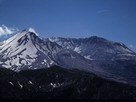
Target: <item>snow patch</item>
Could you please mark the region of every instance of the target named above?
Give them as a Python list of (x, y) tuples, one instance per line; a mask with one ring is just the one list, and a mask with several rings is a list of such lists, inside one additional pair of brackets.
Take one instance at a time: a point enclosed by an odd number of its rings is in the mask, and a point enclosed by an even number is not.
[(26, 65), (26, 61), (24, 60), (22, 60), (21, 63), (22, 64)]
[(73, 50), (80, 54), (81, 52), (81, 48), (79, 47), (77, 47)]
[(55, 82), (54, 84), (52, 83), (51, 83), (50, 84), (54, 89), (56, 86)]
[(22, 86), (18, 80), (18, 83), (22, 90), (23, 86), (23, 84)]
[(34, 33), (38, 36), (39, 35), (35, 30), (35, 29), (30, 27), (28, 30), (29, 31)]
[(12, 66), (6, 65), (2, 65), (2, 67), (6, 68), (10, 68)]
[(9, 82), (13, 87), (14, 85), (12, 82)]
[(51, 60), (50, 65), (51, 63), (51, 65), (55, 62)]
[(48, 60), (44, 59), (44, 62), (47, 63), (47, 61)]
[(29, 83), (32, 84), (33, 84), (32, 81), (29, 80)]
[(90, 60), (94, 60), (90, 58), (90, 56), (85, 56), (83, 57)]
[(62, 86), (64, 83), (50, 83), (50, 85), (54, 88)]

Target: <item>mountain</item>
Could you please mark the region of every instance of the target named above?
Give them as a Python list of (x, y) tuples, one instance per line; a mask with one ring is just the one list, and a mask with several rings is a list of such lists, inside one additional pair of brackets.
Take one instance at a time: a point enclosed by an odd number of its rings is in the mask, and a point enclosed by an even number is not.
[(46, 69), (28, 70), (24, 70), (19, 72), (15, 72), (11, 70), (2, 68), (0, 68), (0, 89), (1, 99), (11, 99), (9, 100), (18, 99), (52, 99), (50, 100), (59, 99), (136, 99), (136, 87), (131, 86), (129, 85), (116, 82), (104, 79), (93, 74), (92, 74), (82, 71), (75, 69), (67, 69), (60, 67), (56, 66), (52, 66), (51, 68)]
[(11, 68), (16, 71), (27, 69), (36, 69), (40, 67), (40, 68), (45, 67), (49, 67), (55, 64), (54, 59), (55, 54), (61, 50), (62, 48), (62, 47), (55, 43), (48, 41), (46, 41), (46, 42), (42, 40), (32, 32), (27, 31), (29, 30), (25, 30), (21, 32), (12, 37), (7, 40), (3, 42), (2, 43), (0, 47), (0, 57), (1, 57), (0, 61), (0, 65), (3, 67), (7, 68)]
[(71, 49), (75, 51), (80, 54), (86, 58), (90, 60), (136, 60), (136, 53), (131, 50), (122, 43), (115, 42), (107, 40), (103, 38), (95, 36), (91, 36), (93, 37), (85, 38), (81, 38), (77, 39), (73, 38), (63, 38), (59, 37), (45, 38), (44, 41), (48, 41), (55, 42), (59, 45), (66, 49)]
[[(122, 43), (114, 42), (100, 37), (94, 36), (87, 38), (77, 38), (79, 39), (73, 38), (63, 38), (59, 37), (45, 38), (42, 40), (47, 41), (55, 42), (59, 45), (66, 49), (72, 50), (76, 52), (86, 59), (88, 60), (84, 62), (90, 63), (89, 64), (90, 67), (85, 67), (87, 71), (89, 71), (95, 73), (95, 74), (104, 78), (110, 79), (121, 82), (126, 83), (130, 83), (134, 85), (136, 85), (136, 80), (135, 82), (136, 77), (135, 72), (136, 74), (136, 53), (130, 49)], [(81, 62), (80, 60), (79, 65), (80, 66)], [(88, 65), (87, 63), (86, 65)], [(74, 61), (73, 62), (74, 64)]]
[(56, 65), (69, 69), (77, 68), (77, 69), (92, 73), (93, 73), (98, 76), (103, 78), (113, 80), (117, 82), (120, 82), (133, 85), (136, 86), (136, 57), (136, 53), (131, 50), (124, 45), (124, 44), (111, 41), (98, 37), (95, 36), (87, 38), (81, 38), (77, 39), (71, 38), (54, 38), (56, 37), (50, 38), (46, 38), (42, 39), (40, 38), (34, 33), (28, 30), (23, 30), (23, 31), (6, 40), (1, 43), (0, 44), (0, 67), (4, 67), (15, 71), (19, 71), (29, 69), (35, 69), (48, 68), (54, 65)]
[[(44, 41), (38, 37), (35, 33), (31, 32), (28, 30), (23, 30), (23, 31), (15, 35), (7, 40), (2, 42), (0, 45), (0, 58), (1, 56), (0, 62), (0, 66), (3, 67), (17, 71), (28, 69), (47, 68), (54, 65), (58, 65), (66, 67), (68, 67), (70, 63), (75, 62), (77, 63), (72, 64), (75, 66), (70, 65), (70, 68), (72, 67), (81, 68), (85, 67), (84, 65), (88, 66), (88, 63), (85, 61), (86, 59), (76, 52), (75, 52), (72, 50), (65, 49), (61, 47), (61, 46), (54, 42), (48, 41)], [(81, 64), (79, 65), (78, 63), (80, 62), (84, 62), (81, 66)], [(61, 59), (62, 57), (66, 57), (65, 59)], [(69, 53), (69, 55), (66, 55), (67, 53), (68, 51)], [(70, 55), (73, 55), (69, 57), (68, 59), (68, 56)], [(74, 59), (71, 57), (74, 56)], [(65, 63), (66, 62), (68, 62), (69, 60), (69, 63)], [(76, 61), (72, 61), (72, 59), (74, 60)], [(65, 61), (64, 63), (63, 63), (61, 62)], [(76, 60), (81, 60), (79, 61)], [(61, 61), (62, 60), (64, 61)]]

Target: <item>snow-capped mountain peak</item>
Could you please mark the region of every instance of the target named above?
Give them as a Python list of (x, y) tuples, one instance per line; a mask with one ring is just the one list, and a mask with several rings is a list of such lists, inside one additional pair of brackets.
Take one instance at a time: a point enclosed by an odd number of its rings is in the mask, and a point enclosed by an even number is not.
[(11, 68), (14, 70), (18, 70), (27, 68), (36, 68), (34, 69), (41, 67), (39, 68), (45, 67), (49, 67), (54, 64), (55, 64), (54, 59), (54, 57), (56, 52), (61, 50), (61, 47), (55, 43), (54, 43), (47, 41), (46, 42), (42, 40), (34, 33), (27, 30), (23, 30), (23, 31), (17, 34), (5, 41), (3, 43), (0, 47), (0, 55), (1, 59), (0, 60), (0, 65), (1, 63), (2, 67)]
[(35, 30), (35, 29), (30, 27), (28, 30), (29, 32), (33, 32), (34, 33), (38, 36), (39, 35)]

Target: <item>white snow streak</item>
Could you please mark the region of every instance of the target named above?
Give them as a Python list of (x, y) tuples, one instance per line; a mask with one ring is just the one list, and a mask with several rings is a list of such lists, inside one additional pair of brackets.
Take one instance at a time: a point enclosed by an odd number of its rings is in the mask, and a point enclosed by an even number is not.
[(29, 81), (30, 84), (33, 84), (32, 81)]
[(18, 83), (22, 90), (23, 86), (23, 84), (22, 86), (18, 80)]
[(13, 87), (14, 85), (12, 82), (9, 82)]
[(77, 47), (73, 50), (80, 54), (81, 52), (81, 48)]

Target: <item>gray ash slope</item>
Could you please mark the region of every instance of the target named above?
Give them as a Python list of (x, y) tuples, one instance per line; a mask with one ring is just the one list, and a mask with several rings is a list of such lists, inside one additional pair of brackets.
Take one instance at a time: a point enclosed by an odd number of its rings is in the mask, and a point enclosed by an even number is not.
[(63, 66), (61, 67), (68, 68), (75, 68), (89, 72), (93, 73), (101, 77), (116, 81), (134, 85), (136, 85), (136, 53), (131, 50), (124, 45), (125, 44), (110, 41), (103, 38), (97, 37), (95, 36), (88, 38), (73, 39), (69, 38), (48, 38), (42, 39), (37, 36), (33, 33), (27, 30), (25, 30), (21, 32), (12, 37), (7, 40), (2, 42), (0, 45), (0, 66), (3, 67), (17, 71), (19, 71), (27, 69), (31, 69), (48, 68), (54, 65)]
[(93, 37), (85, 38), (81, 38), (77, 39), (71, 38), (66, 38), (56, 37), (48, 38), (44, 39), (44, 41), (48, 41), (55, 42), (61, 46), (66, 49), (71, 49), (75, 51), (80, 54), (86, 58), (92, 60), (90, 59), (99, 60), (122, 60), (120, 59), (124, 60), (127, 59), (125, 60), (130, 60), (135, 59), (136, 61), (136, 53), (131, 50), (126, 46), (122, 43), (115, 42), (107, 40), (103, 38), (95, 36), (91, 36)]

